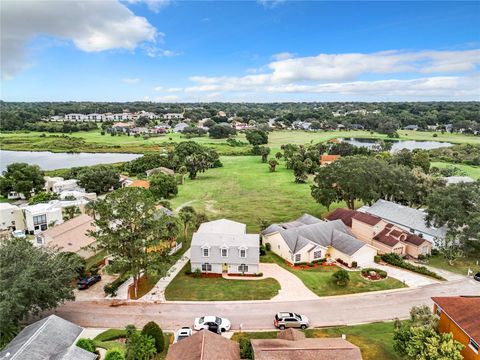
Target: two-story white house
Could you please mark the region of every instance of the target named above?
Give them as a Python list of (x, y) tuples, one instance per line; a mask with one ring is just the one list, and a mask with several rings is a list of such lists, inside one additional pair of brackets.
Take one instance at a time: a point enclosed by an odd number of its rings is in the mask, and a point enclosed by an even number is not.
[(31, 232), (37, 233), (38, 232), (47, 230), (50, 226), (59, 224), (63, 223), (62, 207), (59, 201), (54, 200), (47, 203), (41, 203), (24, 207), (22, 209), (24, 212), (25, 217), (26, 229)]
[(203, 272), (213, 273), (246, 274), (254, 274), (259, 272), (259, 252), (260, 240), (258, 234), (247, 234), (245, 224), (225, 219), (221, 219), (201, 224), (197, 231), (193, 235), (191, 247), (191, 270), (196, 272), (197, 268)]

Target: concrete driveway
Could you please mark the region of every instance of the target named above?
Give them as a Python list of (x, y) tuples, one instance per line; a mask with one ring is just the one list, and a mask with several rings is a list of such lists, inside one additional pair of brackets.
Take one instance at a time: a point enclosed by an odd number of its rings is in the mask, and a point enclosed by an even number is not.
[(418, 287), (435, 284), (439, 283), (440, 281), (426, 276), (396, 267), (374, 263), (367, 267), (377, 268), (387, 272), (388, 276), (399, 280), (403, 282), (410, 287)]
[(109, 275), (101, 272), (102, 280), (97, 283), (93, 285), (89, 288), (85, 290), (81, 290), (75, 289), (74, 292), (76, 300), (81, 301), (96, 300), (105, 299), (105, 294), (103, 289), (105, 285), (115, 280), (116, 276)]

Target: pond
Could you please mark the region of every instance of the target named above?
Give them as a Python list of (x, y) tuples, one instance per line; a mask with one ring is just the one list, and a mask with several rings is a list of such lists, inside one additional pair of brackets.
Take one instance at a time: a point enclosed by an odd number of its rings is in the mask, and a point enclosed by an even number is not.
[(143, 155), (139, 154), (111, 153), (55, 153), (43, 151), (39, 152), (27, 151), (14, 151), (0, 150), (0, 172), (3, 172), (10, 163), (21, 162), (39, 165), (42, 170), (52, 170), (64, 168), (68, 168), (94, 165), (99, 164), (106, 164), (130, 161)]
[[(412, 150), (417, 149), (430, 150), (445, 147), (449, 147), (453, 145), (453, 144), (447, 142), (431, 141), (398, 140), (390, 139), (384, 139), (383, 141), (387, 144), (389, 149), (391, 153), (404, 149)], [(370, 149), (377, 149), (382, 139), (364, 138), (341, 138), (338, 140), (349, 143), (356, 146), (366, 147)]]

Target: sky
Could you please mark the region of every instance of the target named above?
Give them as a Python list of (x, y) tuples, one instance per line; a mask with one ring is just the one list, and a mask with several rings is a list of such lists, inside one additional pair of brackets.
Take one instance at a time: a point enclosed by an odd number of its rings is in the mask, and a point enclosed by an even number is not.
[(192, 1), (154, 0), (1, 0), (1, 66), (0, 99), (7, 101), (122, 101), (191, 102), (375, 101), (480, 100), (480, 1), (456, 2), (334, 1)]

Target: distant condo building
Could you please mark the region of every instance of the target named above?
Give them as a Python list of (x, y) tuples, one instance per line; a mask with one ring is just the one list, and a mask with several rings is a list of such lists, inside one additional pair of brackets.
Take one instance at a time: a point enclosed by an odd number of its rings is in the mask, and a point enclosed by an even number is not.
[[(142, 117), (145, 117), (151, 120), (159, 118), (159, 115), (152, 112), (148, 112), (143, 110), (135, 113), (131, 113), (127, 111), (120, 113), (103, 113), (105, 114), (95, 113), (86, 114), (74, 113), (66, 114), (63, 117), (59, 116), (54, 116), (50, 117), (50, 121), (64, 121), (85, 122), (120, 121), (130, 121), (135, 120)], [(173, 115), (181, 115), (183, 118), (183, 114), (170, 114)]]

